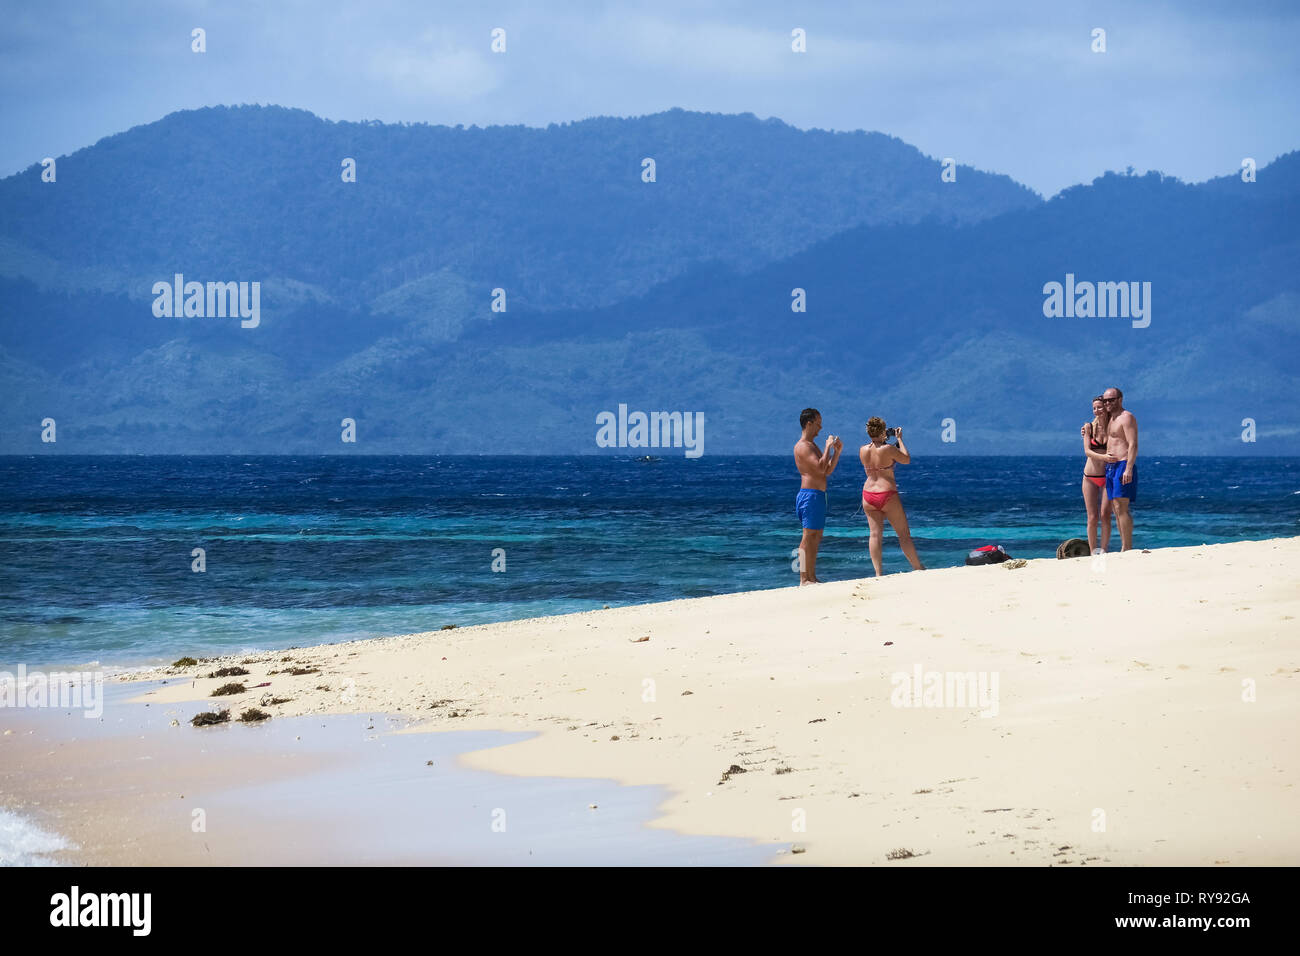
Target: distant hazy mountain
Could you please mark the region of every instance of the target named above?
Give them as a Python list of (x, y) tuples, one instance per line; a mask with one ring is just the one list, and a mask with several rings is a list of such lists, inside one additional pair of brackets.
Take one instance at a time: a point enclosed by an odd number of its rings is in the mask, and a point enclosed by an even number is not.
[[(58, 160), (56, 183), (42, 183), (40, 166), (0, 182), (0, 452), (596, 452), (597, 414), (619, 409), (705, 413), (704, 453), (786, 452), (796, 436), (798, 409), (819, 405), (829, 428), (854, 443), (868, 414), (909, 425), (918, 451), (963, 453), (1073, 452), (1091, 395), (1112, 382), (1124, 387), (1152, 452), (1292, 454), (1300, 450), (1294, 395), (1300, 352), (1300, 153), (1281, 158), (1244, 184), (1237, 175), (1192, 187), (1161, 176), (1108, 175), (1045, 202), (1007, 178), (958, 167), (956, 182), (941, 182), (939, 162), (883, 134), (802, 132), (773, 120), (676, 111), (634, 119), (601, 118), (543, 129), (328, 124), (303, 111), (250, 107), (178, 113)], [(154, 284), (180, 272), (188, 282), (260, 282), (260, 324), (248, 329), (237, 318), (155, 317)], [(1070, 274), (1081, 283), (1150, 283), (1150, 326), (1135, 329), (1128, 318), (1045, 317), (1043, 286)], [(58, 445), (40, 443), (40, 422), (58, 421)], [(356, 419), (357, 444), (340, 442), (342, 418)], [(1240, 421), (1254, 418), (1259, 441), (1243, 446)], [(940, 442), (941, 419), (955, 419), (957, 443)], [(357, 182), (340, 181), (341, 161), (356, 159)], [(805, 290), (807, 312), (791, 311), (793, 290)], [(655, 183), (641, 181), (644, 158), (655, 159)], [(506, 312), (491, 311), (496, 288), (505, 290)]]
[[(58, 161), (56, 184), (41, 183), (39, 165), (0, 182), (3, 234), (13, 240), (5, 271), (47, 281), (50, 259), (95, 286), (143, 298), (154, 278), (174, 273), (293, 283), (298, 299), (328, 299), (345, 307), (408, 315), (439, 302), (440, 274), (451, 273), (476, 288), (505, 287), (519, 307), (564, 308), (611, 303), (641, 292), (699, 262), (715, 260), (744, 269), (785, 256), (853, 225), (920, 221), (970, 222), (1042, 202), (1036, 194), (1010, 179), (961, 167), (962, 190), (942, 189), (939, 163), (897, 139), (879, 133), (800, 131), (774, 119), (675, 111), (630, 119), (596, 118), (560, 126), (476, 128), (326, 122), (305, 111), (271, 107), (218, 108), (183, 112), (112, 137)], [(342, 163), (356, 161), (356, 182), (342, 182)], [(643, 182), (643, 159), (655, 161), (655, 183)]]

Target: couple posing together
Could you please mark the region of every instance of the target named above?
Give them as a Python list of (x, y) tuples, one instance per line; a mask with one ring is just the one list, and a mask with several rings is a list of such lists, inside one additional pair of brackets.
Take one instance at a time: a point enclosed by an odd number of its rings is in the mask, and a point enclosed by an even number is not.
[[(882, 554), (883, 522), (887, 519), (896, 532), (900, 546), (915, 570), (924, 570), (912, 541), (905, 513), (897, 492), (894, 465), (910, 463), (910, 456), (903, 441), (901, 428), (889, 429), (881, 418), (873, 417), (865, 425), (870, 442), (860, 447), (859, 458), (865, 472), (862, 496), (862, 506), (870, 526), (869, 548), (876, 575), (882, 576)], [(803, 530), (799, 553), (800, 585), (819, 583), (816, 574), (816, 557), (824, 529), (827, 506), (827, 480), (839, 463), (843, 442), (837, 436), (829, 435), (824, 452), (814, 442), (823, 425), (818, 409), (805, 408), (800, 415), (801, 437), (794, 447), (795, 462), (801, 477), (801, 487), (796, 500), (796, 508)], [(896, 437), (897, 445), (887, 443), (889, 437)]]
[[(1123, 392), (1113, 386), (1092, 400), (1094, 420), (1081, 427), (1085, 460), (1082, 489), (1087, 515), (1087, 535), (1091, 554), (1109, 550), (1112, 512), (1120, 532), (1123, 552), (1131, 549), (1133, 522), (1131, 507), (1137, 499), (1138, 426), (1135, 416), (1123, 407)], [(1100, 550), (1098, 546), (1098, 527), (1100, 521)]]

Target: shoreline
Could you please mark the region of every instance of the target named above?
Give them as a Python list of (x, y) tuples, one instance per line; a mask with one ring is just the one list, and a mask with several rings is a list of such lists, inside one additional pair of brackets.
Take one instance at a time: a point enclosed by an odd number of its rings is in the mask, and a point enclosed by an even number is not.
[(120, 685), (107, 704), (104, 720), (86, 720), (77, 712), (47, 711), (17, 722), (0, 741), (0, 864), (71, 866), (197, 866), (660, 865), (684, 861), (712, 865), (764, 865), (773, 853), (748, 841), (677, 835), (643, 827), (662, 798), (661, 788), (626, 788), (609, 781), (509, 777), (465, 767), (463, 754), (507, 746), (524, 735), (469, 731), (408, 735), (398, 732), (409, 721), (382, 714), (342, 714), (196, 729), (171, 725), (182, 709), (129, 702), (135, 688)]
[[(4, 604), (4, 658), (46, 668), (145, 669), (187, 655), (207, 657), (380, 637), (625, 605), (788, 586), (798, 579), (789, 562), (798, 539), (789, 464), (783, 457), (701, 462), (686, 471), (619, 460), (460, 459), (442, 463), (409, 457), (352, 463), (287, 459), (261, 467), (236, 457), (200, 462), (119, 459), (69, 469), (35, 461), (8, 469), (10, 560), (0, 562), (20, 586)], [(990, 500), (986, 460), (916, 461), (899, 479), (921, 559), (932, 568), (960, 566), (969, 549), (999, 542), (1016, 558), (1053, 558), (1061, 540), (1084, 534), (1076, 456), (1038, 459), (1014, 481), (1024, 495)], [(1156, 459), (1137, 539), (1140, 547), (1155, 549), (1256, 540), (1296, 533), (1300, 459), (1270, 459), (1231, 481), (1229, 499), (1194, 462)], [(846, 580), (871, 574), (860, 493), (842, 469), (829, 486), (830, 514), (818, 569), (823, 579)], [(886, 570), (908, 567), (888, 548)], [(56, 501), (40, 493), (43, 487), (62, 489)]]
[[(1289, 824), (1300, 804), (1298, 761), (1300, 629), (1289, 623), (1300, 616), (1300, 537), (1108, 555), (1104, 561), (1035, 559), (1022, 567), (955, 568), (666, 602), (248, 655), (226, 655), (190, 668), (137, 671), (118, 680), (167, 680), (131, 699), (192, 714), (220, 700), (236, 713), (271, 692), (290, 701), (262, 708), (284, 717), (374, 713), (419, 720), (394, 736), (450, 730), (535, 733), (527, 740), (465, 754), (463, 766), (509, 776), (613, 780), (625, 785), (667, 788), (648, 827), (754, 841), (773, 850), (797, 843), (806, 852), (779, 856), (781, 863), (911, 865), (1293, 865), (1300, 861), (1300, 837)], [(981, 698), (901, 693), (919, 666), (923, 675), (984, 675)], [(245, 680), (251, 689), (228, 699), (207, 696), (225, 680)], [(221, 666), (246, 667), (250, 675), (223, 679), (201, 676)], [(1254, 701), (1244, 701), (1243, 681), (1253, 681)], [(181, 740), (206, 731), (181, 726)]]

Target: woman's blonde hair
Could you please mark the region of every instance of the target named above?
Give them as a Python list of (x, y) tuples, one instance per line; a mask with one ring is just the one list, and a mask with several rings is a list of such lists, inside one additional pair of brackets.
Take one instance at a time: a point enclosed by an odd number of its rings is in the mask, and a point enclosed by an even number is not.
[(866, 425), (866, 429), (869, 436), (874, 439), (883, 436), (886, 430), (886, 422), (881, 418), (876, 416), (869, 419)]

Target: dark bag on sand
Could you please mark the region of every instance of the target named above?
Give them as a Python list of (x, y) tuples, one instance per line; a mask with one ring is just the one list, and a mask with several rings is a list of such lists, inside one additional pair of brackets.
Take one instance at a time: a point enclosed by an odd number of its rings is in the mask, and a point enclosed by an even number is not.
[(966, 566), (975, 566), (997, 564), (1007, 561), (1010, 557), (1000, 545), (987, 545), (969, 552), (965, 560)]
[(1064, 559), (1088, 556), (1090, 552), (1087, 542), (1081, 539), (1075, 538), (1064, 541), (1058, 548), (1056, 554), (1057, 559)]

